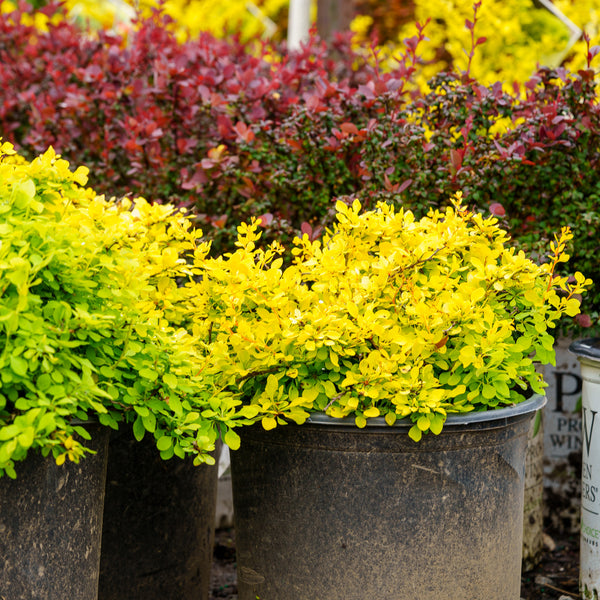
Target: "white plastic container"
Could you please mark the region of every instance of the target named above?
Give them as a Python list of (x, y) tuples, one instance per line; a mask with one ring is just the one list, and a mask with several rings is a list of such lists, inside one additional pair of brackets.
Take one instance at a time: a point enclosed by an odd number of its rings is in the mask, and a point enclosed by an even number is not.
[(581, 364), (582, 386), (582, 450), (581, 503), (580, 567), (580, 588), (583, 599), (598, 600), (600, 593), (600, 394), (600, 337), (574, 342), (569, 349), (578, 357)]

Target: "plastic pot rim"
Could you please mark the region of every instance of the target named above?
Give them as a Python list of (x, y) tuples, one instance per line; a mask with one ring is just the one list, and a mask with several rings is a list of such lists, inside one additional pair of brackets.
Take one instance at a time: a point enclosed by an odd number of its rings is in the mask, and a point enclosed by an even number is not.
[(584, 358), (600, 363), (600, 338), (598, 337), (585, 339), (577, 340), (570, 344), (569, 349), (570, 352), (580, 358)]
[[(459, 414), (449, 414), (444, 424), (444, 429), (459, 426), (488, 423), (500, 426), (520, 417), (524, 417), (536, 412), (545, 406), (547, 399), (545, 395), (535, 394), (530, 398), (518, 404), (493, 410), (472, 412)], [(309, 415), (306, 424), (353, 427), (357, 429), (354, 418), (350, 417), (336, 418), (319, 413)], [(415, 424), (411, 420), (406, 418), (397, 420), (392, 426), (388, 425), (383, 417), (368, 418), (366, 427), (405, 428), (411, 427)]]

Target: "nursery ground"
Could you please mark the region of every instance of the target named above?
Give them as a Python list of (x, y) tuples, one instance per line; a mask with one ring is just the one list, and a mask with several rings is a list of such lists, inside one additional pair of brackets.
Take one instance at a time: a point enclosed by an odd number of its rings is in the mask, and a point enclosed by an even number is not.
[[(579, 561), (579, 537), (574, 535), (565, 535), (547, 530), (545, 538), (546, 542), (539, 564), (533, 569), (522, 574), (521, 583), (521, 600), (577, 600), (581, 598), (578, 591)], [(209, 600), (237, 600), (235, 544), (235, 531), (231, 528), (216, 530)]]

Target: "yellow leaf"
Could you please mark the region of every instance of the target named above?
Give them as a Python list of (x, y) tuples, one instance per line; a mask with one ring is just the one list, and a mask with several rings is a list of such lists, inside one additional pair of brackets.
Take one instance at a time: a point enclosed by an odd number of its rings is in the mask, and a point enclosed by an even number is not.
[(387, 412), (384, 418), (387, 424), (391, 426), (396, 422), (397, 418), (396, 414), (392, 412)]
[(366, 426), (367, 422), (363, 415), (357, 415), (355, 418), (355, 422), (356, 426), (360, 428), (364, 428)]
[(330, 349), (329, 352), (329, 357), (330, 361), (336, 368), (339, 367), (339, 363), (338, 356), (334, 351)]
[(88, 180), (88, 176), (89, 170), (86, 166), (79, 166), (73, 174), (73, 180), (77, 183), (83, 186), (87, 184)]
[(363, 412), (364, 416), (369, 418), (378, 417), (380, 414), (380, 410), (376, 407), (372, 406), (367, 409)]
[(356, 304), (352, 302), (348, 302), (346, 305), (346, 308), (348, 312), (354, 319), (358, 318), (359, 313), (358, 308)]
[(273, 429), (277, 426), (277, 422), (275, 418), (269, 416), (265, 416), (262, 420), (262, 425), (265, 430), (269, 430)]
[(475, 289), (471, 295), (471, 303), (475, 303), (481, 300), (485, 295), (485, 289), (481, 287), (479, 287)]
[(566, 303), (565, 313), (569, 316), (573, 317), (580, 313), (580, 304), (579, 300), (575, 298), (570, 298)]
[(416, 442), (420, 441), (420, 440), (422, 436), (422, 431), (415, 425), (413, 425), (409, 431), (409, 438), (410, 436), (412, 440)]
[(423, 415), (417, 421), (417, 427), (422, 431), (426, 431), (430, 428), (430, 423), (429, 418)]

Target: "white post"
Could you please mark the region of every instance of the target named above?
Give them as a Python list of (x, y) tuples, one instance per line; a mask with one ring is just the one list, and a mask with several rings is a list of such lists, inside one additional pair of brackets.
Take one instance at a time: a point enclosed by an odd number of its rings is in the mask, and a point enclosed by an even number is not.
[(309, 36), (310, 22), (310, 0), (290, 0), (289, 8), (288, 27), (288, 38), (287, 36), (288, 49), (291, 51), (299, 49), (302, 42), (306, 42)]
[(569, 41), (566, 46), (555, 58), (555, 65), (551, 64), (547, 66), (559, 66), (575, 43), (581, 38), (583, 31), (575, 24), (561, 11), (554, 4), (551, 0), (538, 0), (539, 3), (563, 23), (568, 29), (571, 35)]

